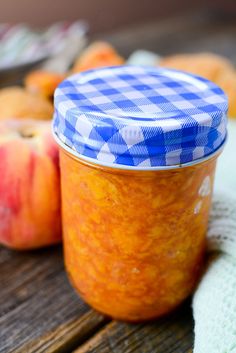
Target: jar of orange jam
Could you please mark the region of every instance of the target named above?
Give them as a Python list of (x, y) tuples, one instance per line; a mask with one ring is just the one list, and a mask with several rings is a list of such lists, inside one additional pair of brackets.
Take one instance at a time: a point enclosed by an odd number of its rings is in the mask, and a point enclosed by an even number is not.
[(118, 319), (136, 322), (156, 318), (171, 311), (192, 293), (200, 275), (205, 251), (206, 235), (216, 161), (226, 139), (227, 100), (222, 90), (214, 84), (202, 78), (174, 70), (129, 66), (120, 66), (88, 71), (68, 78), (60, 84), (55, 93), (55, 112), (53, 124), (54, 135), (60, 147), (64, 252), (66, 268), (72, 283), (83, 299), (98, 311)]

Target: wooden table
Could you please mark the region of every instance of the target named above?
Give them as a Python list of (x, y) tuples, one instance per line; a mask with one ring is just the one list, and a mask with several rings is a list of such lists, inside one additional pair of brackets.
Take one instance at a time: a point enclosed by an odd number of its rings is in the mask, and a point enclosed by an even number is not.
[(103, 353), (114, 352), (118, 353), (133, 352), (161, 352), (165, 353), (178, 352), (189, 352), (192, 345), (192, 320), (189, 305), (185, 305), (179, 310), (168, 317), (149, 324), (135, 325), (120, 323), (110, 320), (92, 310), (81, 300), (71, 287), (64, 271), (62, 258), (61, 247), (57, 247), (38, 251), (18, 253), (9, 251), (2, 248), (0, 254), (1, 282), (0, 311), (1, 316), (0, 323), (0, 352), (32, 352), (36, 353), (47, 352), (70, 352), (74, 350), (78, 353)]
[[(97, 313), (87, 306), (72, 289), (64, 272), (61, 246), (33, 252), (14, 252), (0, 247), (0, 352), (36, 353), (47, 352), (107, 353), (178, 353), (192, 352), (193, 336), (193, 324), (191, 312), (190, 301), (186, 302), (181, 308), (169, 316), (148, 324), (131, 325), (113, 321)], [(224, 54), (236, 61), (236, 46), (234, 45), (236, 36), (236, 25), (233, 20), (226, 23), (219, 18), (204, 13), (200, 13), (157, 23), (153, 23), (124, 30), (108, 35), (103, 35), (99, 38), (109, 39), (126, 56), (139, 47), (154, 50), (162, 54), (166, 54), (183, 51), (195, 51), (210, 50)]]

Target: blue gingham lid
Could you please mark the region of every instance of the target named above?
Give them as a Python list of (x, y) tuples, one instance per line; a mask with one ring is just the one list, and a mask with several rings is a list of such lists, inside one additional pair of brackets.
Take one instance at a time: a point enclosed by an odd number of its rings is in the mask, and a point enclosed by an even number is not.
[(80, 157), (105, 166), (124, 167), (142, 169), (157, 167), (182, 165), (208, 156), (216, 151), (224, 143), (226, 136), (226, 116), (228, 105), (226, 96), (220, 88), (206, 79), (175, 70), (134, 66), (120, 66), (87, 71), (70, 77), (61, 83), (55, 93), (55, 111), (53, 125), (54, 133), (59, 141), (77, 153)]

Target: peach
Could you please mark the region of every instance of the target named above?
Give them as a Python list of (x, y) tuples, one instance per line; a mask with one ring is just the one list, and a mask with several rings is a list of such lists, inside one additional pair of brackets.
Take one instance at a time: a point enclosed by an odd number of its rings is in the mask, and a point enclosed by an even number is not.
[(36, 120), (48, 120), (52, 118), (53, 114), (53, 104), (49, 100), (42, 96), (29, 92), (25, 89), (21, 87), (17, 86), (13, 86), (0, 89), (0, 121), (8, 118), (27, 119), (31, 119), (32, 117)]
[(72, 69), (72, 73), (75, 73), (95, 68), (106, 66), (113, 66), (120, 65), (124, 64), (124, 60), (109, 43), (103, 42), (93, 42), (90, 46), (86, 48), (76, 61)]
[(56, 72), (51, 72), (43, 70), (37, 70), (30, 72), (26, 77), (24, 83), (25, 81), (25, 86), (27, 90), (28, 91), (34, 94), (38, 94), (44, 97), (48, 98), (52, 98), (53, 95), (56, 88), (59, 84), (65, 78), (65, 74), (61, 74)]
[(7, 121), (0, 121), (0, 234), (0, 243), (8, 247), (16, 249), (32, 249), (57, 243), (61, 241), (60, 191), (60, 181), (58, 159), (58, 149), (53, 140), (51, 133), (50, 122), (30, 120), (13, 120)]
[(212, 53), (196, 53), (194, 54), (180, 54), (168, 56), (163, 58), (158, 64), (163, 67), (186, 71), (187, 72), (202, 76), (218, 84), (218, 78), (223, 74), (234, 71), (234, 67), (232, 63), (226, 58)]

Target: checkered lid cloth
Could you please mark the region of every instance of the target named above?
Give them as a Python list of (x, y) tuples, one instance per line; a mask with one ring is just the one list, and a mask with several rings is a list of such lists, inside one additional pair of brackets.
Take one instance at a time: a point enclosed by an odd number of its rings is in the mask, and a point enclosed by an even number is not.
[(108, 67), (84, 72), (70, 77), (61, 83), (55, 93), (55, 112), (53, 122), (53, 129), (57, 140), (77, 155), (100, 165), (126, 168), (145, 169), (157, 167), (182, 165), (208, 156), (216, 151), (224, 143), (226, 136), (226, 116), (228, 105), (227, 98), (220, 88), (206, 79), (174, 70), (133, 66), (121, 66), (119, 67)]

